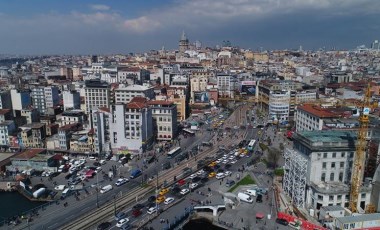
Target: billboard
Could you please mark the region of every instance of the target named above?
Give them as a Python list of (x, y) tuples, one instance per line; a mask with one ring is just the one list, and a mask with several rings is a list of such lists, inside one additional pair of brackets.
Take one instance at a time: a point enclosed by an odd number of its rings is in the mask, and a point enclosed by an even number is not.
[(242, 93), (246, 93), (248, 95), (255, 95), (256, 91), (256, 81), (242, 81), (241, 84), (240, 92)]
[(210, 96), (208, 92), (194, 92), (194, 103), (209, 103), (210, 99)]

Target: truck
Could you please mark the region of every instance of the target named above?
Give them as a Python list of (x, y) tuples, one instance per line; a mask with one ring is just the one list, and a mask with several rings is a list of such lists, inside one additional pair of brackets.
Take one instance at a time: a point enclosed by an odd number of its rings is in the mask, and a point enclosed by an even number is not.
[(100, 193), (105, 193), (113, 189), (112, 185), (107, 185), (103, 187), (102, 187), (100, 191)]
[(132, 171), (131, 174), (130, 178), (132, 179), (136, 178), (141, 175), (142, 175), (142, 171), (140, 169), (136, 169)]
[(250, 195), (243, 193), (239, 192), (241, 193), (238, 193), (238, 198), (242, 201), (249, 203), (253, 203), (253, 200)]
[(39, 189), (34, 192), (33, 191), (33, 196), (34, 198), (38, 198), (42, 196), (46, 191), (46, 188), (39, 188)]

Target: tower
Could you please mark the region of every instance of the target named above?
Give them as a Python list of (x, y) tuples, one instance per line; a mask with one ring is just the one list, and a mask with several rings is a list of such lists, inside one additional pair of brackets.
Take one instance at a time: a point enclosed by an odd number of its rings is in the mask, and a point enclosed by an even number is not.
[(188, 51), (189, 45), (189, 41), (186, 36), (185, 32), (183, 30), (179, 43), (179, 51), (182, 55), (187, 49)]

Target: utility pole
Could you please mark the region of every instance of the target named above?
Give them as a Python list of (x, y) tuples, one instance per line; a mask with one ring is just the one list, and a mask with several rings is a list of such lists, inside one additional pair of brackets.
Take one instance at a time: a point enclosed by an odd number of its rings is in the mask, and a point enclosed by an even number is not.
[(96, 173), (97, 177), (96, 188), (96, 205), (98, 209), (99, 207), (99, 194), (98, 196), (99, 188), (98, 173)]

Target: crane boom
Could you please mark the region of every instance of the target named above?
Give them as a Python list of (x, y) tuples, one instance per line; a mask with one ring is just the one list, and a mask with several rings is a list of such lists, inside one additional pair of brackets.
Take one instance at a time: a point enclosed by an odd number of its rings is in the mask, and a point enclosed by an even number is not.
[(366, 149), (367, 143), (366, 139), (368, 134), (369, 116), (369, 108), (372, 106), (370, 101), (371, 97), (370, 88), (370, 84), (368, 84), (363, 100), (360, 107), (360, 111), (359, 122), (360, 126), (357, 137), (356, 152), (354, 156), (353, 167), (351, 178), (350, 200), (350, 204), (349, 209), (354, 213), (358, 213), (358, 203), (360, 190), (362, 183), (364, 172), (365, 163), (366, 157)]

